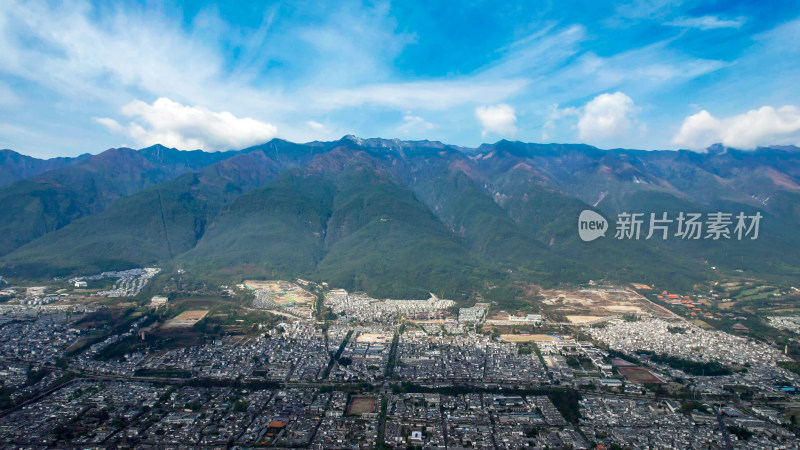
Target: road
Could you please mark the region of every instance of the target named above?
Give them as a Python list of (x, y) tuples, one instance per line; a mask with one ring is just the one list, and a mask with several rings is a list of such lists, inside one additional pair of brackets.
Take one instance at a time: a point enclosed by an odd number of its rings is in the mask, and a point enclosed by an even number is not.
[(733, 445), (732, 445), (728, 431), (723, 419), (717, 407), (713, 409), (719, 424), (720, 433), (721, 432), (725, 441), (726, 449), (729, 450), (733, 450)]

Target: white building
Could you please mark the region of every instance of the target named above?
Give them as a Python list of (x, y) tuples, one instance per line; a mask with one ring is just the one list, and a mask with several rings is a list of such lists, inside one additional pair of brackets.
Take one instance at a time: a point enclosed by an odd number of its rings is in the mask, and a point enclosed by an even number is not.
[(153, 297), (152, 297), (150, 302), (150, 306), (153, 307), (157, 308), (161, 306), (165, 306), (168, 302), (168, 298), (164, 296), (155, 296)]
[(526, 316), (522, 316), (510, 315), (509, 316), (508, 320), (512, 322), (517, 322), (529, 324), (539, 323), (544, 321), (543, 315), (538, 314), (527, 314)]

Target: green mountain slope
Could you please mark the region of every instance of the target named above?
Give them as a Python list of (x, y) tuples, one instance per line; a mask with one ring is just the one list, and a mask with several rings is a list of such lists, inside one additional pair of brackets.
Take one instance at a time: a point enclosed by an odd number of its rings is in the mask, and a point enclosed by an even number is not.
[[(174, 152), (158, 147), (139, 151), (119, 150), (0, 189), (0, 206), (13, 215), (0, 220), (0, 268), (4, 277), (36, 277), (95, 272), (153, 264), (182, 268), (220, 280), (300, 277), (329, 282), (333, 286), (389, 297), (421, 297), (430, 292), (455, 298), (518, 282), (552, 285), (601, 279), (662, 284), (683, 289), (734, 271), (788, 285), (800, 275), (800, 238), (797, 234), (800, 181), (800, 152), (793, 148), (765, 149), (749, 152), (713, 148), (706, 154), (625, 150), (604, 151), (585, 145), (542, 145), (503, 141), (471, 150), (428, 141), (412, 142), (347, 136), (337, 142), (298, 144), (277, 140), (239, 152), (221, 155)], [(640, 240), (614, 239), (616, 215), (622, 211), (648, 213), (717, 212), (763, 214), (760, 237), (755, 241), (647, 239), (646, 222)], [(606, 238), (587, 243), (577, 237), (577, 217), (583, 209), (594, 209), (610, 220)]]
[(181, 174), (201, 169), (209, 164), (233, 156), (233, 152), (209, 153), (199, 151), (185, 152), (160, 146), (155, 146), (138, 151), (124, 148), (110, 150), (86, 159), (79, 164), (50, 171), (29, 179), (0, 188), (0, 208), (4, 213), (0, 218), (0, 255), (6, 254), (38, 237), (59, 229), (79, 218), (100, 212), (116, 201), (143, 189), (172, 179)]
[(7, 255), (3, 260), (6, 265), (11, 266), (12, 272), (23, 277), (52, 276), (117, 270), (155, 264), (171, 260), (174, 256), (192, 248), (203, 233), (206, 222), (219, 206), (209, 199), (214, 197), (198, 181), (197, 174), (186, 174), (173, 182), (149, 188), (115, 203), (103, 212), (76, 220), (68, 226), (47, 234)]
[(427, 289), (451, 293), (461, 290), (463, 281), (479, 283), (479, 275), (486, 274), (460, 244), (410, 191), (394, 183), (384, 175), (373, 172), (363, 167), (347, 168), (343, 173), (321, 176), (296, 172), (287, 173), (271, 184), (241, 196), (221, 213), (197, 247), (178, 258), (181, 263), (196, 270), (232, 276), (303, 277), (324, 280), (336, 286), (366, 290), (376, 295), (399, 296), (427, 296)]

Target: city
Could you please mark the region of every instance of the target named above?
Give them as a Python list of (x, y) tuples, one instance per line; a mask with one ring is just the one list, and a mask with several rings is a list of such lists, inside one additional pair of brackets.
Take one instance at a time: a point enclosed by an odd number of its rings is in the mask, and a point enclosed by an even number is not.
[[(654, 302), (634, 287), (594, 285), (579, 289), (544, 290), (538, 314), (506, 312), (485, 301), (463, 306), (433, 295), (427, 300), (382, 300), (304, 280), (273, 282), (246, 282), (237, 286), (200, 286), (192, 294), (169, 289), (148, 299), (148, 280), (158, 272), (151, 269), (57, 283), (53, 286), (5, 287), (0, 312), (0, 368), (3, 375), (0, 433), (5, 441), (21, 447), (78, 446), (84, 448), (189, 446), (210, 447), (422, 448), (798, 448), (798, 374), (780, 366), (793, 360), (781, 350), (758, 340), (704, 328)], [(109, 297), (107, 285), (146, 276), (132, 291)], [(769, 319), (793, 333), (796, 315)], [(212, 292), (228, 307), (206, 301)]]

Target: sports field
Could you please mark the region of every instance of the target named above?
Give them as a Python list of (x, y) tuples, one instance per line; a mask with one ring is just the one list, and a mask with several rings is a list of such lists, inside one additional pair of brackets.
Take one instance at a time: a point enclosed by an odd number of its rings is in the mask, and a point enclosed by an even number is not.
[(375, 412), (377, 399), (374, 397), (353, 397), (347, 410), (347, 415), (354, 415), (359, 416), (363, 414), (371, 413)]
[(357, 342), (362, 343), (366, 342), (371, 343), (383, 343), (387, 344), (391, 343), (393, 339), (393, 335), (379, 334), (366, 333), (358, 336), (356, 340)]
[(639, 367), (618, 367), (619, 372), (623, 374), (627, 378), (631, 381), (641, 383), (653, 383), (660, 384), (664, 382), (661, 380), (646, 369)]

